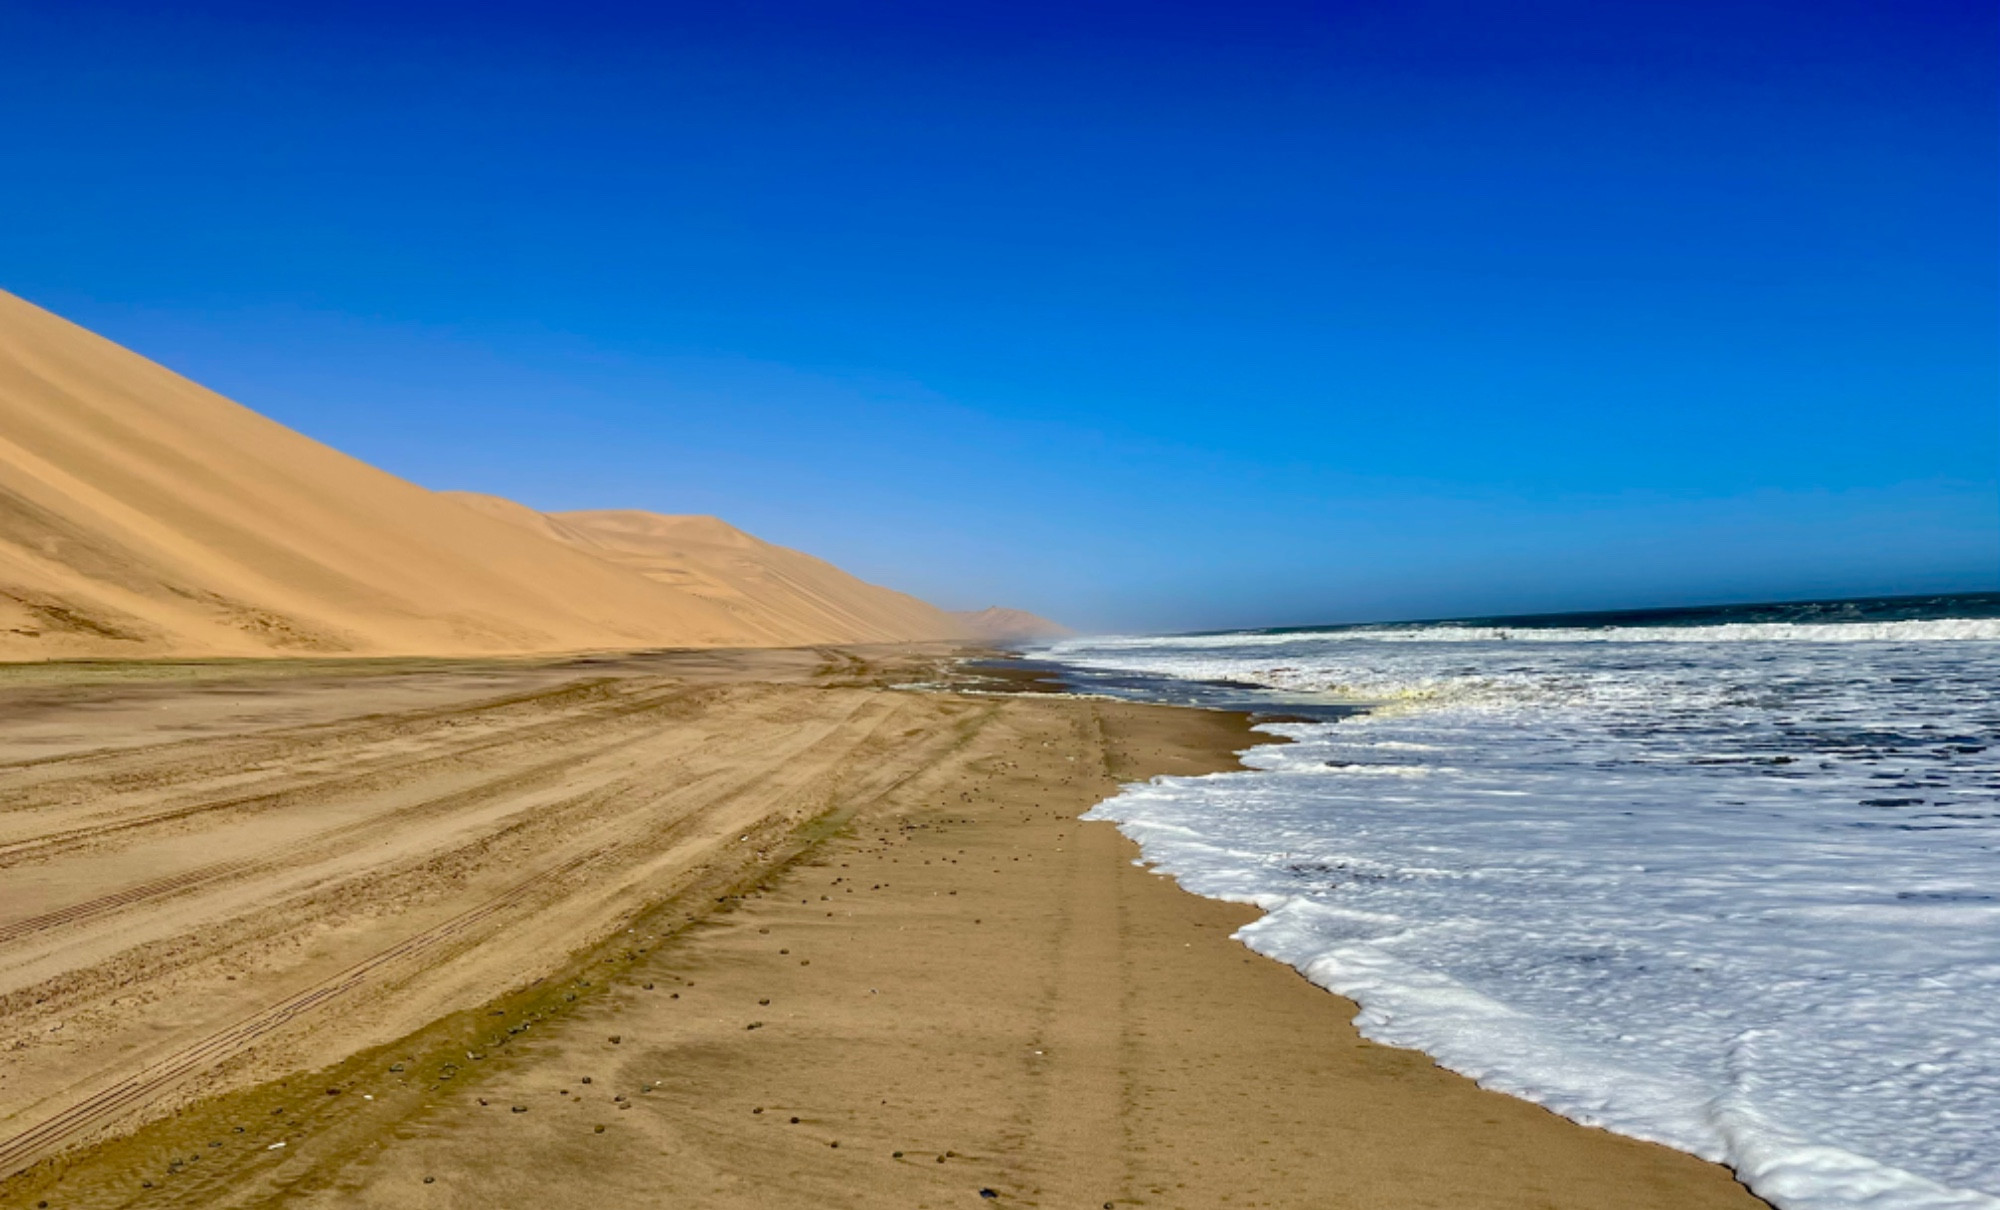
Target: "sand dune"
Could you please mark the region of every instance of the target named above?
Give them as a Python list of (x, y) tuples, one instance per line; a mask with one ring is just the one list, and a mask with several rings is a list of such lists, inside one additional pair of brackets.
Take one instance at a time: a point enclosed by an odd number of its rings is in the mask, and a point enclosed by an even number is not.
[(952, 616), (976, 638), (999, 643), (1017, 643), (1068, 637), (1078, 633), (1064, 625), (1025, 611), (995, 606), (981, 610), (954, 612)]
[(863, 581), (818, 558), (756, 538), (712, 516), (667, 515), (635, 510), (600, 510), (542, 514), (506, 499), (474, 493), (440, 493), (479, 511), (571, 545), (719, 608), (763, 644), (921, 641), (985, 636), (962, 619), (913, 597)]
[(409, 653), (454, 654), (753, 641), (753, 636), (723, 610), (552, 542), (536, 540), (313, 441), (9, 294), (0, 298), (0, 657)]
[(497, 498), (430, 492), (333, 450), (12, 295), (0, 291), (0, 660), (326, 654), (447, 656), (675, 646), (760, 646), (974, 637), (980, 631), (912, 597), (864, 583), (817, 558), (760, 541), (713, 518), (602, 511), (547, 517)]

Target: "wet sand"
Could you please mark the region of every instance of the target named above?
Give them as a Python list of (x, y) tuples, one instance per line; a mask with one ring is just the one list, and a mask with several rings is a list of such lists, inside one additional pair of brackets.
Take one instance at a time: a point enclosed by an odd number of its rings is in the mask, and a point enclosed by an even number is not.
[[(196, 828), (207, 860), (291, 861), (224, 879), (176, 909), (122, 907), (0, 943), (12, 1049), (0, 1052), (0, 1139), (9, 1138), (354, 966), (538, 878), (530, 891), (428, 949), (419, 946), (91, 1125), (0, 1190), (7, 1206), (799, 1206), (1758, 1207), (1725, 1171), (1682, 1154), (1583, 1128), (1355, 1035), (1352, 1006), (1227, 939), (1250, 911), (1196, 898), (1134, 864), (1136, 849), (1111, 827), (1074, 818), (1127, 779), (1225, 769), (1253, 738), (1240, 716), (1054, 696), (918, 693), (889, 688), (924, 672), (926, 654), (831, 652), (663, 657), (508, 668), (512, 699), (442, 728), (444, 689), (415, 685), (392, 744), (311, 694), (315, 717), (257, 734), (226, 734), (0, 769), (11, 844), (35, 838), (29, 825), (138, 823), (39, 857), (48, 899), (4, 901), (0, 930), (48, 908), (115, 897), (119, 853)], [(166, 817), (203, 777), (239, 776), (256, 761), (310, 783), (274, 807)], [(52, 981), (15, 975), (79, 928), (102, 929)], [(435, 872), (449, 853), (462, 875), (444, 895), (371, 864)], [(254, 939), (223, 925), (243, 914), (280, 917)], [(97, 965), (123, 959), (128, 984), (106, 983)], [(596, 705), (555, 705), (598, 681)], [(514, 770), (573, 760), (522, 781)]]

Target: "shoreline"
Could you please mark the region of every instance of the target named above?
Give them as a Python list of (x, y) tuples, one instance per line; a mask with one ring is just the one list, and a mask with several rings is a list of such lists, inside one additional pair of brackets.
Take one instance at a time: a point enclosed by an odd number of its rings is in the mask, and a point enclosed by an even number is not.
[[(1582, 1126), (1439, 1069), (1425, 1056), (1360, 1040), (1349, 1004), (1229, 939), (1255, 910), (1198, 897), (1136, 864), (1137, 848), (1111, 825), (1074, 818), (1127, 780), (1237, 768), (1236, 751), (1266, 741), (1242, 716), (1051, 695), (936, 695), (905, 717), (940, 753), (870, 787), (841, 774), (827, 809), (799, 815), (761, 843), (767, 860), (713, 864), (537, 980), (362, 1049), (340, 1063), (181, 1103), (176, 1114), (0, 1184), (0, 1197), (30, 1205), (589, 1205), (630, 1197), (678, 1205), (1122, 1205), (1724, 1207), (1762, 1205), (1716, 1165)], [(773, 694), (803, 713), (882, 697), (911, 664), (875, 651), (812, 671), (735, 668), (728, 676), (777, 679)]]

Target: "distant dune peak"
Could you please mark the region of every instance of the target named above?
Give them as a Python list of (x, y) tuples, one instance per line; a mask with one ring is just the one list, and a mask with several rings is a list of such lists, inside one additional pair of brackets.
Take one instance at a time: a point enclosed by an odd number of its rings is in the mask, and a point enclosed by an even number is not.
[(1023, 642), (1044, 641), (1073, 636), (1078, 632), (1057, 622), (1020, 610), (994, 606), (982, 610), (958, 612), (953, 614), (974, 637), (996, 642)]

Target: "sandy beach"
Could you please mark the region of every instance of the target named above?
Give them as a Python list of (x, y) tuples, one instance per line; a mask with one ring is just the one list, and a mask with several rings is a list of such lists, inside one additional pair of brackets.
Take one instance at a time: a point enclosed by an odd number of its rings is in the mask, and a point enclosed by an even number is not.
[(1365, 1043), (1349, 1024), (1355, 1008), (1228, 939), (1249, 910), (1196, 898), (1135, 864), (1136, 849), (1109, 825), (1075, 819), (1122, 782), (1227, 769), (1254, 738), (1242, 716), (1048, 695), (915, 691), (894, 686), (937, 676), (940, 649), (831, 649), (612, 656), (577, 661), (18, 668), (0, 689), (9, 742), (0, 764), (0, 1145), (6, 1206), (811, 1206), (1758, 1207), (1723, 1168), (1580, 1126), (1437, 1069), (1424, 1055)]

